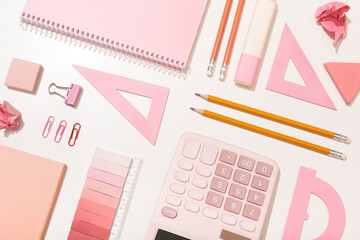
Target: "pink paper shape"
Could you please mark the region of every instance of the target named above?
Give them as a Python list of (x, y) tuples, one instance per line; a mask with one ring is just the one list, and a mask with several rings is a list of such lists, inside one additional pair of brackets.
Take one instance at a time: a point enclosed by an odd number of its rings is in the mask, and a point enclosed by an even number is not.
[(288, 216), (282, 240), (293, 240), (300, 239), (304, 221), (309, 218), (307, 211), (307, 209), (311, 194), (317, 195), (325, 204), (329, 213), (329, 220), (327, 228), (321, 236), (315, 239), (317, 240), (340, 239), (344, 231), (346, 219), (345, 210), (342, 200), (336, 191), (326, 182), (316, 177), (316, 171), (305, 167), (300, 167), (300, 169), (293, 197)]
[(336, 46), (339, 40), (343, 38), (344, 35), (345, 37), (346, 31), (346, 17), (345, 13), (349, 11), (350, 7), (347, 5), (343, 3), (339, 2), (331, 2), (333, 3), (328, 3), (318, 8), (315, 15), (316, 19), (318, 19), (323, 28), (328, 32), (333, 35), (332, 37), (334, 40), (332, 45)]
[(19, 129), (21, 122), (21, 113), (16, 109), (9, 103), (6, 101), (5, 100), (3, 104), (0, 104), (0, 130), (4, 129), (15, 130)]
[[(155, 145), (160, 127), (167, 100), (169, 92), (168, 88), (163, 87), (148, 83), (130, 79), (120, 76), (99, 71), (74, 65), (72, 66), (101, 94), (115, 108), (151, 143)], [(119, 90), (153, 99), (152, 100), (152, 104), (147, 119), (123, 96), (117, 91)]]
[[(335, 107), (321, 83), (314, 70), (305, 55), (296, 39), (287, 24), (285, 24), (284, 28), (277, 52), (266, 88), (269, 90), (315, 104), (335, 110)], [(284, 79), (288, 65), (290, 58), (299, 72), (306, 86), (299, 85), (285, 80)]]
[(348, 63), (330, 62), (324, 64), (325, 67), (330, 76), (337, 88), (346, 104), (350, 104), (353, 100), (357, 93), (360, 88), (360, 63)]

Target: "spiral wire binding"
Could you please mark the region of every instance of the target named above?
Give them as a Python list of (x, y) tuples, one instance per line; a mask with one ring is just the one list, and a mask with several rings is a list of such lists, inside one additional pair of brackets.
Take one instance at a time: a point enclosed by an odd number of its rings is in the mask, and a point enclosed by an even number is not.
[(122, 43), (117, 42), (79, 30), (47, 20), (29, 14), (23, 13), (20, 19), (20, 24), (23, 29), (28, 30), (29, 26), (31, 32), (35, 27), (35, 34), (39, 31), (41, 36), (45, 30), (45, 36), (51, 33), (50, 38), (55, 34), (55, 39), (59, 38), (61, 42), (65, 37), (65, 43), (70, 39), (70, 44), (74, 43), (75, 47), (79, 42), (80, 46), (85, 43), (84, 49), (94, 47), (94, 51), (102, 52), (106, 55), (122, 58), (125, 61), (136, 63), (140, 66), (141, 65), (150, 69), (157, 70), (160, 72), (168, 73), (170, 75), (186, 78), (189, 71), (186, 67), (184, 62), (181, 62), (147, 51)]
[(125, 183), (121, 199), (116, 213), (111, 231), (109, 238), (109, 240), (119, 240), (120, 238), (125, 219), (127, 214), (136, 183), (140, 170), (142, 160), (138, 158), (134, 157)]

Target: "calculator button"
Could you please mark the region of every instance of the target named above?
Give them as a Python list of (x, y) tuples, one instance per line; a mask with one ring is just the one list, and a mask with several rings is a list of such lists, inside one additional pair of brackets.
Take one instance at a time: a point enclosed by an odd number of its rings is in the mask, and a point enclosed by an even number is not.
[(196, 172), (200, 175), (205, 177), (209, 177), (211, 174), (211, 170), (208, 168), (203, 166), (199, 166), (196, 168)]
[(207, 181), (204, 180), (199, 178), (195, 178), (192, 180), (192, 184), (196, 187), (203, 189), (205, 189), (206, 188), (208, 184)]
[(245, 220), (242, 220), (240, 223), (240, 228), (246, 231), (250, 232), (254, 232), (256, 228), (255, 224), (252, 223)]
[(233, 168), (229, 166), (221, 163), (220, 162), (217, 166), (216, 170), (215, 171), (215, 175), (228, 179), (230, 179), (232, 172)]
[(204, 146), (200, 157), (201, 162), (208, 165), (213, 165), (215, 162), (218, 152), (218, 151), (217, 147), (208, 144)]
[(229, 194), (230, 196), (240, 199), (244, 199), (247, 189), (246, 187), (236, 184), (232, 183), (230, 187)]
[(191, 171), (193, 168), (193, 164), (191, 162), (184, 160), (180, 160), (178, 163), (178, 167), (182, 169), (187, 171)]
[(173, 195), (168, 195), (166, 198), (166, 202), (174, 206), (178, 206), (182, 203), (181, 202), (180, 198), (177, 197)]
[(192, 189), (191, 189), (188, 194), (190, 198), (194, 199), (195, 200), (201, 201), (204, 197), (204, 194), (202, 192)]
[(186, 182), (185, 183), (189, 181), (189, 176), (186, 174), (182, 172), (178, 171), (176, 173), (175, 171), (174, 178), (177, 180), (182, 182)]
[(191, 159), (195, 159), (197, 156), (201, 146), (200, 142), (194, 139), (189, 138), (189, 139), (186, 140), (184, 147), (182, 151), (183, 156), (188, 158)]
[(227, 163), (233, 165), (235, 164), (237, 156), (237, 154), (233, 152), (226, 150), (222, 150), (219, 160), (225, 163)]
[(253, 170), (255, 164), (255, 160), (247, 157), (245, 156), (240, 156), (238, 164), (238, 167), (246, 170), (251, 171)]
[(266, 191), (268, 187), (269, 181), (269, 180), (258, 176), (254, 176), (253, 179), (251, 186), (254, 188), (255, 188), (259, 190)]
[(257, 205), (262, 206), (263, 203), (265, 198), (265, 194), (262, 193), (254, 190), (250, 190), (249, 193), (247, 200), (248, 202), (253, 203)]
[(204, 208), (203, 211), (202, 210), (204, 216), (212, 219), (216, 219), (218, 216), (218, 212), (216, 210), (208, 208)]
[(273, 167), (272, 165), (267, 164), (263, 162), (258, 162), (255, 172), (261, 175), (268, 177), (270, 177), (272, 173)]
[(210, 188), (216, 191), (223, 193), (225, 193), (228, 185), (228, 182), (225, 180), (215, 177), (214, 177), (210, 186)]
[(170, 190), (175, 193), (180, 194), (180, 195), (185, 193), (185, 187), (179, 184), (175, 183), (174, 183), (170, 185)]
[(193, 202), (187, 201), (186, 203), (185, 201), (184, 208), (187, 210), (195, 213), (199, 212), (200, 208), (201, 207), (197, 204)]
[(237, 169), (235, 172), (233, 179), (236, 182), (246, 185), (248, 185), (251, 176), (250, 173), (240, 170)]
[(223, 214), (221, 217), (222, 222), (229, 225), (233, 225), (232, 226), (236, 224), (237, 221), (235, 217), (232, 216), (227, 214)]
[(173, 218), (172, 219), (177, 217), (177, 211), (175, 209), (168, 207), (163, 207), (161, 211), (162, 215), (169, 218)]
[(243, 212), (243, 216), (251, 219), (257, 221), (259, 219), (260, 213), (261, 212), (260, 208), (247, 204), (245, 204), (245, 207)]
[(241, 213), (240, 212), (242, 203), (239, 201), (231, 198), (227, 198), (226, 200), (224, 209), (227, 211), (237, 214)]
[(222, 204), (224, 198), (223, 195), (221, 195), (217, 193), (209, 191), (209, 192), (206, 199), (206, 203), (213, 206), (220, 208)]

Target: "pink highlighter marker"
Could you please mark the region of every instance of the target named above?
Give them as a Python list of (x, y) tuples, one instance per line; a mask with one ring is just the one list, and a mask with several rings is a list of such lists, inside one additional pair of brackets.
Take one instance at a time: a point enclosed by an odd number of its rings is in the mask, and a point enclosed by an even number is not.
[(276, 13), (277, 7), (276, 0), (257, 0), (257, 1), (248, 32), (236, 73), (234, 81), (235, 83), (251, 87), (255, 79), (257, 72), (258, 68), (268, 36), (270, 32), (271, 25)]

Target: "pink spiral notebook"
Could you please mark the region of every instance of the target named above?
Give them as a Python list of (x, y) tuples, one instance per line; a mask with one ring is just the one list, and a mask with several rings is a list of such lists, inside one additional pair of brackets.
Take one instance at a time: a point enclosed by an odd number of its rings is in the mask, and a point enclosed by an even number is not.
[(175, 1), (167, 0), (55, 0), (27, 0), (21, 18), (21, 23), (45, 29), (98, 46), (118, 52), (178, 71), (183, 71), (187, 68), (189, 59), (208, 0), (179, 0)]

